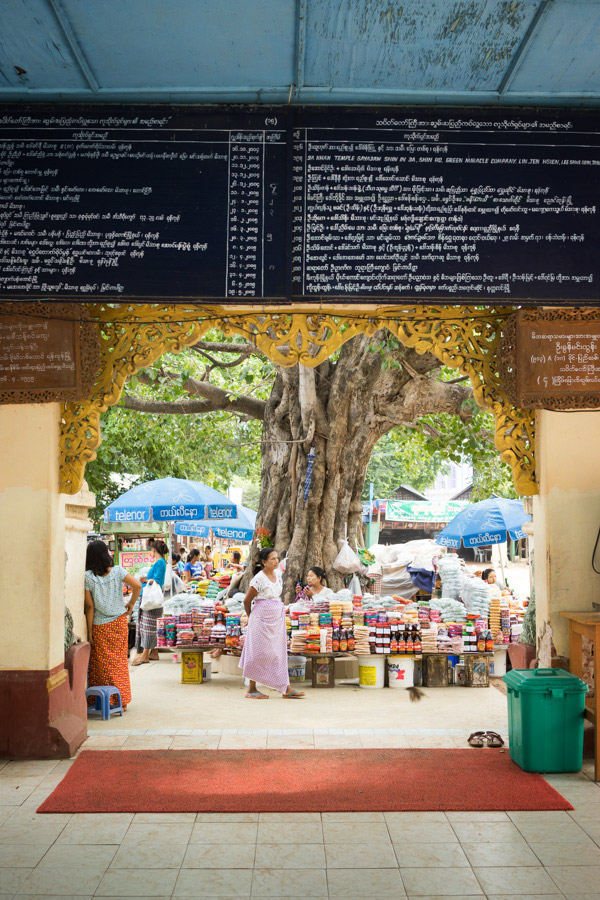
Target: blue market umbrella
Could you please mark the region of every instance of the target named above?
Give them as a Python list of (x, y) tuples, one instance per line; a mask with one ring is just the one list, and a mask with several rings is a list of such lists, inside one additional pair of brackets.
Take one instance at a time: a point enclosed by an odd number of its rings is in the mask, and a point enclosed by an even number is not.
[(456, 515), (435, 538), (436, 542), (447, 547), (458, 549), (462, 542), (465, 547), (475, 547), (506, 542), (508, 537), (519, 541), (527, 536), (523, 529), (524, 523), (531, 520), (531, 516), (525, 513), (521, 501), (498, 498), (492, 498), (469, 505)]
[(104, 516), (106, 522), (128, 522), (206, 520), (215, 524), (235, 519), (239, 508), (226, 497), (212, 488), (199, 482), (174, 478), (165, 478), (137, 485), (126, 492), (105, 509)]
[(219, 523), (201, 521), (179, 522), (175, 524), (175, 534), (179, 536), (202, 537), (208, 536), (209, 528), (212, 528), (214, 535), (221, 538), (232, 540), (251, 541), (254, 535), (257, 513), (249, 508), (238, 506), (238, 513), (236, 518)]

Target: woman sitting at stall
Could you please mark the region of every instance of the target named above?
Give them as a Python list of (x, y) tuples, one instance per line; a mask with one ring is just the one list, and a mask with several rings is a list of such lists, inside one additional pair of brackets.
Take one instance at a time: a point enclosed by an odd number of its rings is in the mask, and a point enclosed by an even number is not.
[(305, 587), (301, 585), (297, 585), (297, 591), (296, 602), (300, 599), (329, 599), (335, 592), (326, 586), (326, 572), (320, 567), (314, 566), (309, 569), (307, 577), (307, 583)]
[(241, 555), (240, 551), (233, 551), (231, 560), (228, 567), (235, 572), (244, 572), (244, 566), (241, 561)]
[(494, 569), (490, 568), (483, 570), (481, 577), (486, 583), (487, 582), (490, 588), (490, 596), (493, 598), (501, 597), (501, 591), (499, 586), (497, 583), (497, 575)]
[(189, 551), (186, 564), (185, 562), (183, 573), (183, 580), (187, 583), (192, 581), (202, 569), (200, 555), (200, 551), (196, 548), (194, 548)]
[(142, 609), (143, 597), (143, 591), (147, 585), (156, 582), (162, 589), (164, 586), (167, 568), (166, 559), (168, 552), (167, 545), (161, 540), (156, 540), (153, 549), (155, 560), (147, 575), (139, 580), (143, 583), (142, 596), (138, 612), (136, 636), (136, 650), (138, 655), (131, 664), (135, 666), (150, 662), (150, 652), (154, 651), (153, 659), (158, 659), (157, 640), (157, 619), (163, 615), (163, 607), (147, 610)]
[[(89, 641), (91, 648), (88, 677), (88, 687), (113, 685), (119, 689), (123, 710), (131, 701), (131, 691), (128, 667), (128, 627), (127, 620), (141, 591), (141, 582), (120, 566), (115, 566), (107, 547), (101, 540), (89, 542), (86, 553), (85, 596), (84, 602)], [(123, 594), (123, 583), (131, 587), (132, 591), (126, 606)], [(115, 706), (118, 701), (115, 697), (110, 699)]]
[(284, 698), (304, 698), (304, 693), (290, 689), (288, 670), (285, 605), (281, 600), (283, 587), (278, 555), (274, 549), (267, 547), (259, 550), (259, 560), (244, 600), (244, 607), (249, 618), (244, 646), (239, 664), (245, 677), (250, 682), (246, 697), (250, 699), (268, 699), (268, 695), (258, 691), (256, 681), (282, 692)]

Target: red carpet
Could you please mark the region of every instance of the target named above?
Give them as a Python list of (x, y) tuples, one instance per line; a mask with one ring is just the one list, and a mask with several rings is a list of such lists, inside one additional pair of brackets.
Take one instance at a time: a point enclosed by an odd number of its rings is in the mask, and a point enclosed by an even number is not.
[(394, 749), (344, 750), (221, 750), (83, 751), (58, 786), (37, 811), (43, 813), (110, 812), (253, 812), (473, 810), (561, 810), (574, 808), (539, 775), (524, 772), (505, 754), (494, 750)]

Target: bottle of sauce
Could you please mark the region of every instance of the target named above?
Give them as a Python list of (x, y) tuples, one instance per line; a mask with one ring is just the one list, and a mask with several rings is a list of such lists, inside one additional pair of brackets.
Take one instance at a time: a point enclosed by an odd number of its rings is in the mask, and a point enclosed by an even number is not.
[(477, 639), (477, 652), (485, 652), (486, 648), (486, 638), (484, 632), (479, 632)]
[(422, 644), (420, 630), (416, 625), (415, 630), (415, 636), (413, 639), (413, 646), (415, 655), (422, 652)]
[(340, 636), (338, 628), (334, 628), (332, 636), (332, 652), (339, 652), (340, 648)]
[(348, 651), (355, 651), (355, 639), (353, 630), (352, 629), (348, 631), (347, 646)]
[(339, 642), (339, 648), (341, 652), (346, 652), (348, 649), (348, 645), (347, 632), (342, 629)]
[(492, 635), (491, 630), (488, 630), (485, 643), (485, 648), (487, 652), (493, 652), (494, 648), (494, 640)]
[(402, 654), (406, 653), (406, 642), (404, 632), (398, 631), (397, 637), (398, 653)]
[(414, 651), (414, 647), (412, 633), (413, 632), (407, 631), (405, 636), (406, 652), (408, 654), (412, 654)]
[(390, 641), (390, 654), (394, 654), (398, 652), (398, 639), (397, 632), (392, 631)]

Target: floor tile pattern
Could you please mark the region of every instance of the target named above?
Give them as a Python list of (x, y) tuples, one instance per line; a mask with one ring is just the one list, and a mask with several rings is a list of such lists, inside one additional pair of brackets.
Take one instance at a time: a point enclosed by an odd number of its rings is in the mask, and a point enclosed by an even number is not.
[[(65, 774), (72, 761), (0, 762), (0, 900), (94, 900), (144, 897), (159, 900), (195, 898), (369, 898), (487, 898), (491, 900), (558, 900), (600, 900), (600, 786), (591, 781), (589, 764), (581, 774), (548, 776), (548, 781), (576, 807), (570, 812), (458, 812), (270, 813), (174, 813), (38, 815), (34, 811)], [(191, 730), (136, 733), (108, 729), (92, 733), (85, 749), (163, 748), (253, 746), (329, 746), (341, 749), (358, 746), (465, 746), (463, 733), (435, 730), (354, 729), (208, 732)]]

